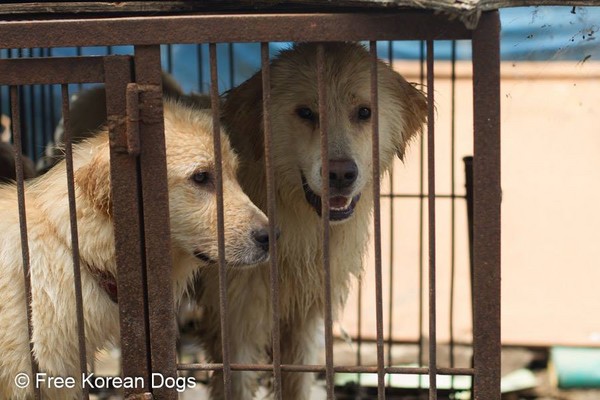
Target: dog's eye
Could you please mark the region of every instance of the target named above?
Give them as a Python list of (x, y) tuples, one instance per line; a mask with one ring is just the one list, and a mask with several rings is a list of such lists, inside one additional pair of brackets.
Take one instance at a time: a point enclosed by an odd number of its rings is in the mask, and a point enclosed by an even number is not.
[(199, 173), (195, 173), (192, 177), (192, 179), (196, 184), (203, 185), (209, 182), (209, 174), (206, 172), (197, 172)]
[(360, 107), (358, 111), (358, 118), (361, 120), (366, 120), (370, 118), (371, 114), (371, 109), (367, 107)]
[(297, 115), (301, 118), (304, 119), (312, 121), (316, 118), (313, 112), (310, 108), (305, 107), (301, 107), (296, 110)]

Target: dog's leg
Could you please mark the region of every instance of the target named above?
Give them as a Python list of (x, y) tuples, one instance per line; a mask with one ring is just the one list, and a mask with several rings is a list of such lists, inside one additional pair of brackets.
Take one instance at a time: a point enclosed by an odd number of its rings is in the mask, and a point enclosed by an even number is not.
[[(312, 365), (317, 363), (319, 324), (323, 322), (320, 314), (314, 311), (303, 317), (296, 317), (291, 320), (282, 323), (281, 330), (281, 359), (283, 364), (293, 364)], [(288, 400), (310, 400), (311, 389), (314, 381), (314, 375), (311, 373), (296, 373), (288, 372), (282, 374), (282, 398)]]
[[(242, 274), (238, 274), (228, 280), (228, 290), (230, 294), (228, 302), (228, 317), (227, 315), (229, 338), (228, 342), (231, 363), (244, 364), (265, 362), (265, 350), (269, 344), (271, 327), (269, 315), (270, 304), (267, 299), (268, 291), (261, 276), (258, 271), (247, 271)], [(222, 354), (220, 320), (217, 302), (213, 302), (205, 317), (202, 328), (204, 332), (202, 339), (212, 360), (216, 362), (222, 362)], [(250, 371), (233, 371), (231, 375), (232, 399), (237, 400), (251, 400), (258, 387), (258, 373)], [(224, 399), (224, 385), (222, 371), (212, 375), (210, 387), (212, 399)], [(206, 287), (204, 297), (205, 305), (208, 299), (219, 299), (216, 290), (219, 284), (211, 284)]]

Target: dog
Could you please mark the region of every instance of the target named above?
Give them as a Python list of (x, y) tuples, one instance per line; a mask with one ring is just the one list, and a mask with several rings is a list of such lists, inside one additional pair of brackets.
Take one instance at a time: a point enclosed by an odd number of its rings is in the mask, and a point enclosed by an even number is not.
[[(7, 183), (16, 180), (15, 151), (14, 147), (9, 143), (0, 142), (0, 183)], [(23, 167), (23, 175), (24, 179), (29, 179), (36, 176), (34, 165), (31, 159), (23, 155), (22, 157)]]
[[(12, 136), (11, 129), (11, 121), (9, 117), (3, 114), (0, 114), (0, 183), (7, 183), (16, 180), (15, 151), (14, 147), (10, 143)], [(29, 179), (36, 176), (34, 165), (31, 159), (23, 155), (22, 157), (23, 167), (23, 175), (24, 179)]]
[[(32, 338), (33, 351), (41, 372), (54, 376), (79, 378), (76, 306), (75, 302), (65, 161), (61, 161), (43, 176), (27, 182), (25, 192), (30, 259)], [(172, 275), (175, 300), (181, 299), (197, 269), (214, 265), (218, 257), (212, 119), (208, 111), (201, 111), (171, 100), (164, 100), (164, 114), (173, 270)], [(87, 356), (91, 360), (96, 351), (119, 335), (118, 294), (116, 290), (116, 269), (110, 181), (109, 140), (106, 128), (74, 147), (73, 156), (83, 302)], [(31, 385), (26, 389), (19, 389), (13, 381), (19, 373), (31, 374), (26, 309), (28, 304), (24, 286), (17, 196), (14, 184), (0, 185), (0, 228), (2, 235), (0, 246), (0, 347), (0, 399), (23, 399), (32, 397)], [(268, 261), (268, 218), (244, 194), (236, 178), (237, 159), (230, 146), (226, 133), (221, 131), (225, 225), (225, 259), (230, 268), (249, 266)], [(42, 392), (45, 399), (73, 399), (80, 397), (80, 388), (58, 389), (43, 386)]]
[[(317, 80), (316, 44), (298, 44), (280, 53), (270, 64), (272, 152), (275, 179), (276, 222), (281, 231), (278, 248), (279, 293), (281, 356), (282, 364), (316, 364), (318, 333), (323, 320), (325, 304), (321, 233), (321, 191), (322, 185)], [(362, 45), (350, 43), (326, 43), (324, 49), (329, 154), (331, 299), (335, 318), (345, 303), (352, 278), (360, 278), (373, 205), (372, 182), (370, 73), (371, 57)], [(267, 361), (272, 338), (272, 323), (269, 264), (261, 264), (257, 269), (228, 271), (228, 316), (231, 363), (258, 363)], [(244, 191), (261, 210), (267, 211), (265, 160), (262, 121), (262, 78), (260, 72), (225, 95), (222, 119), (231, 136), (231, 142), (240, 159), (239, 180)], [(426, 119), (427, 105), (424, 95), (382, 61), (378, 61), (380, 168), (382, 175), (391, 168), (395, 156), (402, 158), (411, 139), (416, 137)], [(199, 270), (196, 300), (203, 310), (199, 334), (213, 362), (222, 362), (217, 276), (212, 268)], [(313, 378), (311, 374), (284, 372), (282, 376), (282, 393), (285, 400), (309, 399)], [(232, 372), (233, 399), (250, 400), (257, 388), (257, 375), (253, 372)], [(216, 399), (223, 398), (223, 381), (221, 373), (214, 373), (211, 383), (211, 396)]]

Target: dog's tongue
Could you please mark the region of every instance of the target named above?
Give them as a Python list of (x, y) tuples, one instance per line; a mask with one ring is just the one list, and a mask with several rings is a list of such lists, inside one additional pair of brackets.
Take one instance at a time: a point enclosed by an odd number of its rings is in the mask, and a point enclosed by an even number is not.
[(337, 196), (330, 198), (329, 204), (330, 208), (340, 209), (345, 208), (348, 203), (348, 198), (347, 198), (343, 196)]

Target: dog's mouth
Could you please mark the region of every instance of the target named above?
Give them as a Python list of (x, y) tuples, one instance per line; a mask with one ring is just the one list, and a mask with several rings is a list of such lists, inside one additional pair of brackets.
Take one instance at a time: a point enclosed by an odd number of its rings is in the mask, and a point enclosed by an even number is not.
[(206, 263), (213, 264), (217, 264), (217, 261), (214, 260), (204, 253), (200, 252), (195, 252), (194, 255), (197, 258), (202, 261)]
[[(344, 196), (334, 196), (329, 198), (329, 221), (342, 221), (351, 217), (354, 211), (355, 207), (359, 200), (361, 195), (359, 194), (351, 198)], [(310, 204), (320, 217), (322, 214), (322, 202), (321, 197), (312, 191), (303, 173), (301, 175), (302, 181), (302, 185), (305, 195), (306, 200)]]
[[(227, 267), (247, 267), (262, 263), (268, 261), (269, 257), (269, 253), (265, 251), (262, 255), (257, 258), (252, 260), (248, 260), (247, 262), (232, 262), (226, 261)], [(197, 251), (193, 253), (195, 257), (200, 260), (207, 264), (213, 265), (217, 265), (219, 264), (218, 260), (215, 260), (209, 256), (202, 252)]]

